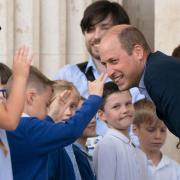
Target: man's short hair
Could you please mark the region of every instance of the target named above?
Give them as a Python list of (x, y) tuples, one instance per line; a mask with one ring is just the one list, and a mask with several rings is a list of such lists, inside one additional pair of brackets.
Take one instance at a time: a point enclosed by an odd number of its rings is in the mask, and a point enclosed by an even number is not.
[(113, 25), (124, 24), (130, 24), (130, 21), (128, 16), (126, 12), (120, 4), (116, 2), (112, 2), (104, 0), (99, 0), (101, 1), (96, 1), (89, 5), (84, 12), (84, 15), (80, 23), (82, 32), (89, 31), (90, 28), (95, 25), (102, 21), (110, 15), (112, 18)]
[(141, 45), (144, 49), (145, 51), (150, 52), (151, 50), (144, 36), (136, 27), (130, 26), (128, 27), (123, 29), (118, 35), (119, 40), (123, 49), (130, 55), (132, 55), (132, 51), (133, 51), (135, 45)]

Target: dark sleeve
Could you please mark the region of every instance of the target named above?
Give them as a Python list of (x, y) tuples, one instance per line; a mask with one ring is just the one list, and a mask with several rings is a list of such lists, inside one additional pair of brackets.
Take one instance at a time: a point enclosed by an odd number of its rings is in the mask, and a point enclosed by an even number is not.
[[(55, 150), (58, 148), (66, 146), (74, 142), (82, 133), (84, 129), (88, 124), (90, 120), (94, 117), (98, 110), (100, 105), (101, 105), (102, 99), (101, 97), (93, 95), (94, 96), (89, 96), (88, 100), (86, 100), (80, 110), (76, 112), (74, 116), (73, 116), (65, 123), (58, 123), (56, 124), (51, 122), (45, 121), (41, 121), (34, 118), (29, 121), (25, 121), (24, 124), (21, 124), (21, 129), (24, 129), (28, 141), (31, 146), (32, 149), (33, 147), (34, 152), (42, 154), (43, 153), (47, 153)], [(51, 117), (46, 117), (46, 119), (50, 118)]]
[(145, 84), (148, 92), (156, 106), (157, 114), (160, 119), (163, 120), (166, 125), (171, 132), (178, 137), (180, 137), (180, 108), (179, 110), (180, 104), (180, 75), (179, 71), (180, 67), (180, 63), (171, 59), (170, 60), (162, 59), (167, 63), (159, 63), (157, 66), (156, 64), (151, 66), (151, 63), (147, 68), (147, 72), (145, 76)]

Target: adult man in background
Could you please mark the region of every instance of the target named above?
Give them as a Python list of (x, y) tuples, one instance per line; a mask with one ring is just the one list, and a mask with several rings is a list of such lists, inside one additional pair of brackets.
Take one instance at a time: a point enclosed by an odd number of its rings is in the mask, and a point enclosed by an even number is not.
[[(88, 94), (88, 89), (87, 91), (88, 84), (88, 80), (93, 80), (97, 78), (101, 73), (106, 71), (105, 67), (101, 63), (99, 54), (99, 50), (98, 50), (101, 39), (104, 35), (112, 26), (120, 24), (130, 24), (129, 18), (126, 12), (121, 5), (115, 2), (106, 1), (102, 0), (101, 1), (97, 1), (91, 4), (85, 9), (83, 17), (80, 24), (82, 32), (84, 36), (87, 49), (90, 55), (88, 62), (77, 65), (75, 64), (69, 64), (60, 69), (55, 78), (56, 79), (61, 79), (70, 81), (74, 83), (74, 84), (80, 92), (83, 97), (87, 98)], [(137, 101), (138, 99), (142, 99), (143, 97), (139, 92), (137, 88), (130, 89), (132, 96), (133, 102)], [(106, 126), (103, 122), (99, 121), (97, 123), (97, 133), (100, 135), (104, 134), (106, 130)], [(110, 79), (107, 80), (110, 81)]]

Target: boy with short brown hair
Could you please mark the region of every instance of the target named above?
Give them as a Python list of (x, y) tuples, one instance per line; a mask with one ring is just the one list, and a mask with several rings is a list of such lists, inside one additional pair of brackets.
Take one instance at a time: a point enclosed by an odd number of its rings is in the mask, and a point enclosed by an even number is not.
[(52, 152), (61, 147), (64, 147), (74, 142), (81, 134), (86, 126), (92, 118), (96, 113), (102, 101), (101, 96), (103, 89), (103, 85), (107, 75), (102, 74), (97, 80), (89, 84), (90, 95), (87, 101), (83, 105), (81, 109), (72, 117), (68, 121), (68, 123), (53, 123), (53, 120), (57, 120), (61, 117), (69, 102), (69, 97), (71, 93), (67, 90), (60, 95), (55, 98), (51, 104), (49, 112), (47, 117), (47, 109), (49, 106), (52, 93), (52, 86), (53, 82), (49, 80), (39, 71), (35, 67), (31, 67), (26, 91), (26, 95), (24, 109), (24, 113), (20, 121), (18, 128), (14, 131), (8, 131), (7, 134), (11, 152), (14, 180), (30, 180), (34, 179), (39, 180), (44, 180), (48, 178), (47, 173), (47, 166), (48, 154)]
[(144, 99), (135, 103), (135, 116), (133, 124), (133, 128), (139, 139), (140, 143), (140, 148), (144, 151), (147, 156), (149, 160), (148, 165), (148, 169), (150, 173), (151, 177), (151, 179), (156, 180), (162, 179), (165, 180), (180, 180), (180, 166), (179, 164), (163, 154), (162, 153), (160, 149), (164, 145), (166, 138), (167, 132), (167, 128), (163, 122), (158, 117), (157, 118), (155, 105), (150, 101), (146, 99)]

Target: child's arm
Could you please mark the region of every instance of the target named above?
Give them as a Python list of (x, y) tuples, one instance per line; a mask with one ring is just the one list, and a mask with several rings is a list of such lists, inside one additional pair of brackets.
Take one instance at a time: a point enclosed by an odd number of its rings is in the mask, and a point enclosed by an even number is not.
[(20, 118), (21, 112), (22, 114), (24, 104), (25, 92), (27, 80), (29, 74), (29, 70), (31, 62), (31, 58), (29, 58), (28, 49), (24, 47), (17, 50), (13, 60), (13, 64), (12, 71), (13, 72), (12, 79), (12, 85), (10, 94), (6, 102), (7, 103), (0, 103), (0, 128), (7, 129), (11, 130), (16, 128), (18, 124)]

